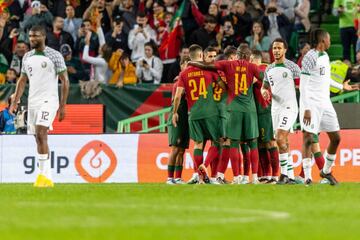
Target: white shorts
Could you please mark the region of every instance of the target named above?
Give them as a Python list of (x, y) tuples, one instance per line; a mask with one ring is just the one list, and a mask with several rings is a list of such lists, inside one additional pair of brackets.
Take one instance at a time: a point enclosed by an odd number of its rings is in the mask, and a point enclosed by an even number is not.
[(27, 125), (27, 133), (30, 134), (35, 134), (35, 126), (38, 125), (44, 126), (49, 128), (49, 130), (52, 130), (52, 124), (56, 116), (58, 108), (55, 106), (44, 105), (38, 108), (29, 108), (28, 110)]
[(272, 118), (273, 128), (275, 132), (277, 129), (281, 129), (287, 131), (292, 131), (293, 125), (295, 124), (298, 114), (298, 110), (296, 109), (290, 109), (287, 107), (285, 108), (281, 108), (274, 112), (272, 112)]
[(327, 132), (335, 132), (340, 130), (340, 128), (336, 112), (332, 104), (328, 104), (330, 105), (318, 107), (313, 107), (310, 109), (311, 113), (311, 121), (309, 125), (304, 125), (303, 120), (304, 115), (304, 111), (302, 108), (300, 112), (300, 117), (301, 129), (307, 132), (314, 133), (312, 134), (317, 134), (322, 131)]

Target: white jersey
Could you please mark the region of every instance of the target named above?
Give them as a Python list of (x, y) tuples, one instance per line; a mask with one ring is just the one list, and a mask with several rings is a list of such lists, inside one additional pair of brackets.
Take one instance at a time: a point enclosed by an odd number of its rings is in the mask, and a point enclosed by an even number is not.
[(26, 75), (29, 80), (29, 91), (28, 104), (29, 108), (35, 108), (39, 107), (44, 104), (53, 106), (54, 108), (58, 108), (59, 103), (58, 88), (58, 74), (67, 70), (63, 56), (57, 51), (49, 47), (45, 47), (44, 52), (38, 52), (33, 49), (24, 55), (23, 60), (21, 73)]
[(268, 66), (265, 72), (264, 81), (269, 83), (271, 89), (272, 95), (272, 112), (274, 113), (286, 108), (294, 112), (298, 112), (298, 107), (296, 97), (295, 86), (295, 82), (294, 80), (300, 78), (300, 68), (293, 62), (289, 60), (285, 59), (284, 64), (279, 64), (273, 63)]
[(331, 104), (330, 97), (330, 92), (331, 70), (329, 58), (326, 52), (320, 52), (312, 48), (304, 57), (302, 61), (302, 68), (300, 84), (300, 100), (301, 104), (305, 109), (309, 109), (311, 105), (324, 106)]

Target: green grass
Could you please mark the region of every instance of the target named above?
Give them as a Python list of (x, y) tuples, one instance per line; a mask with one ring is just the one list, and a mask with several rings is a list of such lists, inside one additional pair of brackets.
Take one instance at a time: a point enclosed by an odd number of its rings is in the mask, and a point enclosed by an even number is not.
[(224, 186), (212, 185), (198, 185), (170, 186), (162, 184), (58, 184), (52, 189), (35, 189), (29, 184), (0, 184), (0, 239), (77, 239), (95, 239), (99, 240), (114, 239), (246, 239), (357, 239), (360, 234), (360, 184), (344, 183), (337, 187), (325, 185), (315, 185), (307, 187), (303, 185), (290, 186), (262, 185), (228, 185)]

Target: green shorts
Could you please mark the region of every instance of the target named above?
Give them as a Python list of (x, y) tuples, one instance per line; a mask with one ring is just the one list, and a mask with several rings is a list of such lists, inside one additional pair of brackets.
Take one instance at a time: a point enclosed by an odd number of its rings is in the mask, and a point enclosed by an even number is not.
[(189, 122), (190, 138), (196, 142), (203, 142), (208, 139), (213, 141), (217, 141), (220, 137), (220, 117), (217, 115), (206, 118), (195, 120), (189, 120)]
[(185, 149), (189, 149), (189, 129), (187, 113), (185, 116), (181, 115), (179, 115), (179, 120), (177, 124), (177, 127), (174, 127), (171, 120), (172, 120), (172, 113), (169, 114), (168, 127), (168, 136), (169, 146), (173, 146), (178, 147)]
[(258, 138), (259, 134), (258, 127), (257, 113), (255, 112), (235, 112), (235, 111), (229, 113), (229, 118), (227, 122), (226, 131), (226, 137), (235, 140), (245, 141), (248, 140)]
[(271, 113), (269, 112), (267, 113), (259, 114), (258, 117), (259, 139), (258, 137), (259, 142), (264, 143), (271, 142), (269, 141), (274, 140), (274, 133), (272, 124), (272, 120)]

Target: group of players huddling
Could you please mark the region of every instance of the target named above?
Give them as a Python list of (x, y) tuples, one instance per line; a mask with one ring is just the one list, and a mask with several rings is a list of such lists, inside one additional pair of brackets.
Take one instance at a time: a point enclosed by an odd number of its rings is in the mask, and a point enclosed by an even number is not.
[[(330, 46), (330, 34), (322, 29), (316, 29), (311, 34), (312, 49), (304, 56), (301, 69), (293, 62), (285, 58), (287, 43), (281, 38), (274, 40), (271, 46), (275, 61), (268, 66), (261, 63), (261, 51), (251, 51), (247, 45), (241, 45), (237, 48), (231, 47), (225, 49), (223, 60), (215, 59), (216, 51), (210, 47), (204, 50), (198, 45), (190, 45), (190, 58), (181, 62), (182, 70), (174, 84), (172, 109), (168, 123), (169, 145), (172, 147), (168, 164), (168, 184), (183, 184), (181, 177), (184, 151), (189, 147), (189, 138), (194, 141), (194, 175), (187, 183), (226, 184), (224, 175), (230, 159), (234, 178), (232, 184), (250, 184), (249, 174), (251, 166), (252, 183), (285, 184), (296, 184), (290, 151), (288, 137), (299, 115), (300, 122), (303, 133), (303, 155), (301, 175), (307, 185), (312, 183), (311, 167), (313, 157), (320, 171), (320, 176), (332, 186), (338, 183), (331, 171), (340, 139), (338, 118), (330, 100), (330, 86), (346, 91), (359, 90), (359, 85), (339, 84), (330, 78), (330, 62), (326, 51)], [(319, 132), (326, 132), (330, 140), (328, 147), (322, 155), (318, 142)], [(212, 141), (205, 160), (203, 156), (204, 146), (208, 140)], [(296, 88), (298, 84), (300, 89), (299, 108), (296, 96)], [(211, 176), (206, 170), (211, 166)]]

